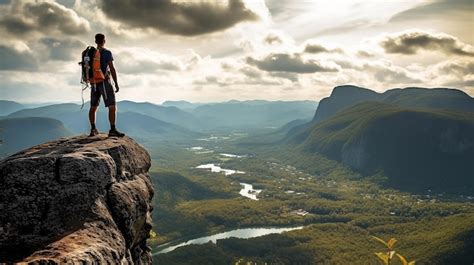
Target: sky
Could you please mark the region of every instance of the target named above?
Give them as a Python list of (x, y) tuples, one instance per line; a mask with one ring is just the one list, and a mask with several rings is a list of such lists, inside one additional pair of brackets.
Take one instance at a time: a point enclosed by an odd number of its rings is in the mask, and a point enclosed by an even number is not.
[(168, 100), (185, 100), (193, 102), (209, 102), (258, 99), (275, 100), (319, 100), (330, 95), (333, 87), (346, 84), (356, 85), (382, 92), (388, 89), (413, 86), (457, 88), (474, 97), (474, 0), (227, 0), (201, 1), (195, 0), (84, 0), (35, 1), (0, 0), (0, 99), (29, 103), (36, 102), (77, 102), (81, 100), (80, 68), (78, 64), (83, 50), (89, 45), (94, 45), (94, 35), (99, 32), (106, 35), (106, 47), (112, 52), (120, 86), (117, 99), (161, 103)]

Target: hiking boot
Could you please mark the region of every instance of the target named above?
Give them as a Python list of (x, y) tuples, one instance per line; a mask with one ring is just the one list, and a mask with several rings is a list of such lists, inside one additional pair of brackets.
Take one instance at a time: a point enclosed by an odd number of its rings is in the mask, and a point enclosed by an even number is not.
[(125, 136), (125, 134), (121, 132), (120, 132), (116, 129), (111, 129), (109, 132), (108, 136), (111, 137), (121, 137)]
[(89, 135), (89, 137), (91, 137), (95, 136), (99, 134), (99, 131), (96, 129), (91, 129), (91, 131)]

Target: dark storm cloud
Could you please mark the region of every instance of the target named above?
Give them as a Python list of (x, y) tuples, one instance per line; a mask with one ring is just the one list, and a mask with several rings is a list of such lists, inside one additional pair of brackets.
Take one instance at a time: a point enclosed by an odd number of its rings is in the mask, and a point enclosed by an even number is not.
[(464, 13), (471, 16), (472, 20), (472, 12), (474, 12), (474, 5), (472, 0), (439, 0), (430, 3), (421, 5), (401, 12), (393, 16), (390, 20), (390, 22), (396, 22), (408, 20), (433, 19), (439, 19), (447, 15), (459, 13)]
[(56, 31), (68, 35), (77, 35), (89, 31), (89, 23), (84, 19), (79, 17), (76, 12), (57, 3), (51, 2), (39, 2), (22, 4), (17, 2), (12, 4), (8, 12), (0, 17), (0, 27), (4, 28), (8, 33), (21, 36), (33, 32), (41, 32), (46, 34), (50, 34)]
[(240, 0), (229, 0), (228, 5), (225, 1), (209, 2), (176, 2), (169, 0), (144, 0), (140, 1), (128, 0), (102, 0), (102, 8), (105, 14), (111, 18), (122, 22), (132, 27), (143, 28), (154, 28), (170, 34), (186, 36), (192, 36), (215, 32), (229, 28), (242, 21), (253, 21), (258, 19), (257, 15), (245, 7), (244, 3)]
[(331, 49), (328, 48), (316, 43), (307, 43), (304, 49), (305, 54), (306, 53), (314, 53), (312, 54), (319, 53), (343, 53), (343, 50), (339, 48)]
[(59, 60), (66, 61), (74, 59), (78, 59), (81, 52), (86, 46), (86, 44), (78, 40), (72, 40), (74, 39), (66, 40), (60, 40), (52, 38), (44, 38), (39, 41), (48, 47), (49, 53), (49, 58), (53, 60)]
[(415, 54), (420, 50), (424, 50), (439, 51), (449, 55), (470, 56), (474, 56), (474, 51), (473, 47), (460, 41), (456, 38), (452, 36), (444, 34), (436, 34), (436, 35), (423, 32), (408, 32), (392, 36), (388, 36), (379, 43), (384, 49), (388, 53), (406, 54), (408, 55)]
[(270, 54), (261, 60), (249, 57), (245, 60), (248, 64), (257, 66), (259, 69), (270, 72), (280, 72), (303, 73), (328, 72), (335, 72), (339, 70), (334, 67), (330, 67), (322, 65), (319, 61), (313, 60), (305, 60), (298, 54), (291, 54), (278, 53), (274, 54)]
[(0, 44), (0, 71), (3, 70), (34, 70), (37, 68), (37, 64), (36, 60), (30, 53), (17, 51), (17, 50), (5, 45)]

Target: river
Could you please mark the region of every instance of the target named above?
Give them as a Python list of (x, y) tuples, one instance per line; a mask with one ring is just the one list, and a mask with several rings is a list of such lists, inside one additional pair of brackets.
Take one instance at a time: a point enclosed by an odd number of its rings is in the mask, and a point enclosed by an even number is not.
[(230, 237), (245, 239), (263, 236), (265, 235), (278, 233), (278, 234), (289, 231), (301, 229), (304, 227), (302, 226), (298, 227), (294, 227), (278, 228), (274, 227), (266, 228), (250, 228), (236, 229), (225, 232), (212, 235), (206, 236), (201, 237), (184, 241), (174, 243), (167, 243), (153, 248), (153, 256), (154, 256), (170, 252), (180, 247), (193, 244), (204, 244), (210, 242), (216, 243), (217, 240), (221, 239), (232, 238)]

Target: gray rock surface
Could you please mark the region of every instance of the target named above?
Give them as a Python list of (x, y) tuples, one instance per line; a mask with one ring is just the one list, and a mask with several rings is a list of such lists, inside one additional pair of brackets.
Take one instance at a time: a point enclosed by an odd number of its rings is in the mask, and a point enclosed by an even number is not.
[(83, 136), (53, 141), (30, 148), (0, 161), (0, 262), (24, 262), (36, 264), (50, 263), (97, 264), (151, 264), (150, 248), (146, 244), (152, 224), (151, 219), (153, 189), (148, 172), (150, 165), (150, 157), (146, 150), (130, 138), (107, 138), (104, 134), (90, 138)]

